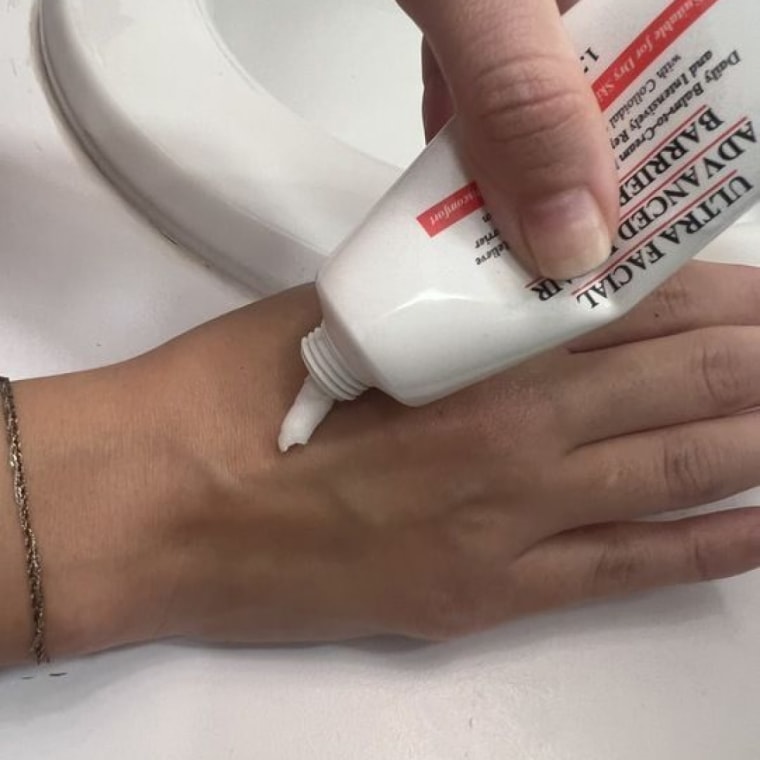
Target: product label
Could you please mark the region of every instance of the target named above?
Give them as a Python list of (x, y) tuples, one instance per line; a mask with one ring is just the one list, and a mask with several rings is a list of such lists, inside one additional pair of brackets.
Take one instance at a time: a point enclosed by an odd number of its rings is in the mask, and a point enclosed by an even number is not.
[[(735, 33), (752, 19), (742, 17), (742, 11), (754, 6), (746, 0), (675, 0), (671, 2), (644, 0), (632, 12), (626, 3), (619, 14), (651, 12), (623, 45), (621, 28), (614, 35), (600, 28), (598, 41), (583, 39), (581, 59), (606, 120), (620, 176), (621, 221), (608, 263), (588, 277), (567, 282), (540, 278), (524, 285), (541, 304), (569, 294), (581, 308), (593, 311), (612, 298), (635, 296), (637, 290), (651, 290), (754, 203), (760, 163), (755, 126), (758, 87), (746, 69), (749, 51), (741, 46), (751, 35)], [(474, 266), (489, 266), (509, 253), (508, 247), (494, 227), (473, 182), (421, 214), (417, 220), (430, 237), (434, 237), (474, 214), (480, 214), (480, 224), (471, 242)], [(589, 26), (583, 1), (570, 13), (570, 33), (576, 37)], [(760, 23), (760, 10), (754, 9), (754, 24)], [(588, 13), (593, 13), (594, 3), (588, 3)]]
[(424, 212), (417, 219), (431, 238), (436, 236), (484, 206), (484, 201), (477, 184), (473, 182)]
[[(658, 17), (645, 28), (594, 83), (593, 88), (601, 109), (606, 111), (634, 82), (642, 72), (658, 59), (705, 13), (719, 0), (676, 0), (668, 5)], [(663, 74), (667, 74), (680, 59), (676, 56), (663, 67)], [(614, 127), (615, 116), (610, 122)]]
[(404, 403), (418, 405), (440, 398), (621, 317), (687, 262), (757, 201), (760, 170), (757, 130), (760, 117), (760, 2), (755, 0), (580, 0), (563, 19), (606, 122), (619, 177), (620, 222), (606, 263), (587, 275), (572, 280), (534, 279), (512, 255), (463, 160), (455, 128), (447, 127), (426, 149), (319, 274), (318, 287), (327, 329), (339, 355), (366, 384), (377, 386)]

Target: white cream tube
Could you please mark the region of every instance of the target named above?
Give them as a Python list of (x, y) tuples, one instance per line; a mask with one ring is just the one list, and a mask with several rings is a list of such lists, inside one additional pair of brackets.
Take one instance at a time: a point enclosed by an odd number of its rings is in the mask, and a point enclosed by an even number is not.
[(618, 0), (583, 0), (565, 18), (606, 119), (619, 168), (621, 223), (608, 263), (589, 275), (569, 282), (531, 278), (509, 253), (460, 158), (452, 124), (424, 152), (323, 269), (316, 283), (325, 321), (303, 341), (302, 354), (310, 378), (279, 441), (283, 451), (296, 443), (304, 443), (335, 401), (349, 401), (375, 386), (404, 404), (415, 406), (429, 403), (620, 317), (682, 266), (757, 200), (760, 168), (755, 122), (760, 116), (760, 48), (755, 39), (760, 18), (757, 0), (642, 0), (622, 6)]

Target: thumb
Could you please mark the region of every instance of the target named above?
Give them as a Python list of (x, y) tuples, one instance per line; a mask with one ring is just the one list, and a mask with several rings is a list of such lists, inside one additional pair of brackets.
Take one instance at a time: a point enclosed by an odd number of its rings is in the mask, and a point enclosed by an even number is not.
[(525, 264), (548, 277), (560, 279), (576, 277), (602, 264), (610, 254), (612, 236), (618, 221), (617, 177), (603, 118), (563, 27), (556, 0), (401, 0), (401, 4), (422, 29), (452, 93), (463, 150), (503, 236)]

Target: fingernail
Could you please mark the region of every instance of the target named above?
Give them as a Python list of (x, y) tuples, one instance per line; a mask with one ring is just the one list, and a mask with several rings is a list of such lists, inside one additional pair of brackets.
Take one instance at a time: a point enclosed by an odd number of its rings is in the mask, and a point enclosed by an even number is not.
[(587, 273), (604, 263), (611, 254), (612, 242), (608, 229), (598, 205), (592, 194), (587, 189), (577, 189), (561, 193), (524, 209), (521, 218), (524, 237), (541, 275), (557, 279), (570, 279)]

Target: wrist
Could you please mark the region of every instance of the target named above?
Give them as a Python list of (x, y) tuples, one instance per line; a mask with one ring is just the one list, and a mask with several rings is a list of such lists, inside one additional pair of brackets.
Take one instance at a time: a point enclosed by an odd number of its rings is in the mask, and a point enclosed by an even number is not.
[[(142, 360), (97, 371), (17, 384), (16, 395), (26, 465), (30, 510), (40, 549), (46, 605), (48, 648), (52, 657), (89, 652), (152, 638), (163, 633), (167, 582), (172, 575), (172, 558), (164, 539), (178, 488), (171, 434), (152, 405), (153, 391), (150, 372)], [(17, 532), (6, 540), (16, 540), (20, 551), (21, 535)]]

